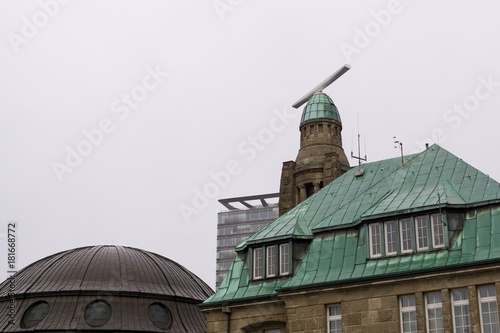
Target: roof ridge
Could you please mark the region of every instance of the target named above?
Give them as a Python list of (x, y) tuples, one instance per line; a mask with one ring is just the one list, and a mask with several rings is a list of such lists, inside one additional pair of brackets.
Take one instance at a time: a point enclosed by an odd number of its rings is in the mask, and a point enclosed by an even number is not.
[[(381, 182), (386, 181), (389, 175), (391, 175), (399, 170), (407, 163), (413, 160), (421, 154), (426, 152), (426, 150), (419, 153), (406, 155), (403, 157), (411, 157), (405, 164), (400, 165), (397, 167), (383, 178), (376, 182), (372, 184), (362, 192), (358, 192), (352, 199), (354, 199), (364, 195), (372, 188), (378, 186)], [(376, 161), (357, 166), (352, 168), (337, 179), (346, 176), (352, 172), (355, 172), (354, 169), (360, 169), (362, 166), (380, 164), (385, 161), (390, 162), (389, 165), (392, 165), (393, 161), (397, 159), (399, 160), (399, 157), (395, 157), (387, 159)], [(357, 217), (361, 218), (364, 214), (389, 195), (389, 194), (394, 192), (394, 189), (390, 189), (384, 194), (374, 203), (360, 214), (357, 214)], [(317, 228), (317, 226), (322, 224), (323, 222), (336, 213), (337, 212), (333, 212), (315, 224), (312, 230), (321, 230), (323, 231), (329, 229), (329, 227), (323, 227)], [(338, 207), (337, 211), (351, 204), (351, 200), (343, 203)], [(331, 183), (332, 185), (335, 181)]]

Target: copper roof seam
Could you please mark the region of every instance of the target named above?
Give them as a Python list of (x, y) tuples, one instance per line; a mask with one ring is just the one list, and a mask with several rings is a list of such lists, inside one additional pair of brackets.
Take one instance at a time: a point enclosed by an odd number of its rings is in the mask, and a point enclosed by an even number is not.
[(150, 259), (152, 263), (153, 264), (158, 268), (162, 275), (169, 288), (173, 293), (173, 296), (177, 296), (177, 292), (172, 287), (168, 278), (165, 274), (163, 268), (159, 265), (158, 264), (153, 256), (149, 255), (149, 253), (143, 253), (143, 255), (144, 255)]
[[(75, 250), (68, 251), (66, 255), (62, 258), (60, 259), (62, 262), (63, 258), (65, 262), (75, 262), (75, 261), (79, 262), (80, 260), (84, 255), (83, 251), (80, 250), (82, 249), (73, 249)], [(67, 280), (72, 281), (78, 281), (78, 277), (80, 272), (83, 267), (84, 266), (80, 266), (77, 271), (77, 269), (63, 265), (63, 262), (60, 264), (64, 266), (66, 272), (69, 272), (69, 276), (72, 277)], [(74, 286), (75, 285), (71, 285), (71, 290)]]
[[(61, 254), (65, 253), (66, 251), (62, 252), (60, 252), (55, 254), (51, 257), (49, 262), (43, 262), (42, 265), (45, 266), (42, 270), (42, 274), (38, 274), (38, 276), (34, 281), (30, 283), (30, 286), (25, 289), (25, 293), (28, 293), (36, 284), (42, 277), (44, 272), (51, 268), (58, 263), (58, 259), (60, 258)], [(36, 261), (33, 265), (40, 262), (41, 261)], [(32, 265), (31, 265), (27, 267), (31, 267)]]
[[(180, 316), (179, 314), (178, 318), (180, 318), (180, 323), (186, 332), (190, 332), (189, 331), (186, 326), (183, 319), (183, 316)], [(178, 314), (182, 313), (181, 312), (179, 308), (179, 306), (178, 302), (173, 303), (175, 304), (175, 308)]]
[[(176, 281), (180, 282), (182, 284), (178, 287), (181, 287), (183, 293), (188, 289), (186, 284), (184, 283), (184, 279), (180, 278), (180, 276), (177, 269), (173, 269), (171, 273), (175, 274), (177, 278)], [(169, 280), (169, 279), (166, 278), (165, 273), (162, 268), (162, 270), (161, 271), (167, 282), (169, 286), (172, 290), (176, 290), (177, 288), (173, 288)], [(153, 258), (153, 263), (158, 266), (157, 258)], [(179, 268), (183, 271), (185, 271), (184, 267), (180, 266), (176, 267)], [(191, 294), (192, 295), (189, 296), (194, 298), (199, 296), (192, 294)], [(168, 263), (169, 266), (173, 264), (170, 260)], [(179, 296), (177, 291), (176, 291), (174, 296)], [(189, 273), (187, 277), (192, 278), (192, 277)], [(190, 280), (190, 282), (192, 281), (194, 280)], [(198, 293), (198, 289), (196, 292)]]
[[(122, 274), (124, 270), (127, 275), (128, 271), (128, 267), (126, 265), (127, 261), (122, 261), (122, 255), (123, 257), (126, 249), (127, 248), (121, 247), (117, 250), (117, 255), (118, 263), (120, 278), (120, 284), (119, 291), (123, 291), (123, 282), (124, 278)], [(127, 279), (127, 283), (129, 286), (129, 290), (132, 290), (131, 286), (129, 281)]]
[(192, 272), (180, 264), (172, 260), (168, 259), (167, 259), (170, 264), (176, 266), (182, 271), (187, 274), (193, 283), (199, 288), (201, 288), (206, 295), (201, 295), (202, 297), (206, 297), (212, 294), (213, 290), (203, 281), (200, 283), (197, 281), (198, 279), (196, 275)]
[[(83, 272), (82, 280), (80, 283), (79, 289), (82, 290), (82, 286), (84, 281), (88, 282), (87, 281), (86, 278), (88, 270), (89, 270), (90, 264), (93, 260), (102, 247), (103, 246), (96, 246), (89, 249), (94, 253), (90, 256), (90, 262), (86, 265), (85, 270), (84, 274)], [(87, 254), (88, 253), (85, 253), (85, 257), (88, 257)]]

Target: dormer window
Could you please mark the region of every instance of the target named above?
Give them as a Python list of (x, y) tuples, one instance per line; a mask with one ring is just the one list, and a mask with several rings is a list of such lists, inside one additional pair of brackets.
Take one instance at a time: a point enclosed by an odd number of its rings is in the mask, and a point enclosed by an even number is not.
[(272, 277), (276, 276), (277, 260), (277, 245), (267, 246), (266, 251), (267, 255), (266, 256), (266, 277)]
[(433, 250), (445, 247), (445, 230), (441, 214), (433, 214), (429, 215), (424, 215), (368, 224), (369, 252), (369, 257), (373, 258)]
[(429, 244), (428, 237), (429, 239), (427, 221), (427, 216), (419, 216), (415, 218), (415, 226), (417, 237), (417, 250), (422, 251), (420, 250), (425, 250), (429, 249)]
[(388, 221), (384, 223), (385, 235), (385, 243), (386, 255), (393, 255), (397, 254), (397, 221)]
[(289, 253), (289, 245), (290, 244), (286, 243), (280, 245), (280, 251), (279, 249), (280, 255), (280, 275), (288, 275), (290, 272), (289, 267), (290, 269), (290, 265), (289, 260), (290, 260)]
[(283, 243), (279, 244), (275, 244), (259, 247), (252, 248), (252, 276), (254, 280), (257, 280), (265, 278), (271, 278), (289, 275), (291, 264), (290, 247), (289, 243)]
[(381, 256), (381, 236), (380, 232), (381, 228), (381, 224), (379, 223), (372, 223), (374, 224), (370, 224), (369, 228), (370, 238), (370, 257), (374, 258), (377, 257)]
[(261, 247), (253, 249), (253, 278), (256, 279), (261, 279), (263, 276), (262, 268), (263, 258), (263, 252), (262, 254), (263, 248)]
[(442, 218), (440, 214), (433, 214), (435, 215), (431, 215), (432, 233), (433, 248), (441, 248), (445, 246), (444, 230), (444, 226), (442, 222)]
[(401, 242), (401, 253), (411, 253), (413, 250), (413, 246), (412, 235), (413, 235), (411, 226), (411, 222), (409, 218), (405, 218), (407, 219), (402, 219), (399, 221)]

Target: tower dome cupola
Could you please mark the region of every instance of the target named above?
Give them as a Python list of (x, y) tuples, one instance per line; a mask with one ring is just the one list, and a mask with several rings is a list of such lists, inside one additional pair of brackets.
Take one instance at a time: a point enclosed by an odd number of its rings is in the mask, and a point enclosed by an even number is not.
[(330, 97), (326, 94), (320, 91), (314, 94), (308, 101), (303, 111), (301, 119), (301, 125), (305, 122), (311, 120), (324, 119), (328, 119), (336, 121), (341, 123), (340, 115), (337, 108)]

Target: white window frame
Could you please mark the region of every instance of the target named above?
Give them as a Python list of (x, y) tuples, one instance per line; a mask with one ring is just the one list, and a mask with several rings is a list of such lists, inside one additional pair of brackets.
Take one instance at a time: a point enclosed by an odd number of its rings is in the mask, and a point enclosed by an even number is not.
[[(381, 223), (373, 223), (369, 225), (369, 229), (370, 249), (370, 257), (372, 258), (376, 258), (381, 256), (382, 254), (382, 230)], [(378, 247), (378, 252), (374, 252), (374, 247)], [(374, 230), (376, 228), (377, 231), (374, 235)], [(375, 239), (377, 242), (376, 244), (374, 241)]]
[[(432, 214), (431, 216), (430, 214), (431, 221), (432, 245), (434, 249), (438, 248), (442, 248), (445, 247), (445, 235), (444, 224), (442, 220), (442, 215), (440, 214)], [(442, 237), (442, 242), (440, 243), (436, 242), (437, 238), (440, 241)]]
[[(404, 328), (404, 322), (403, 315), (407, 313), (415, 313), (415, 326), (417, 326), (416, 314), (416, 300), (415, 295), (405, 295), (399, 297), (400, 319), (400, 323), (401, 327), (400, 328), (402, 333), (415, 333), (419, 332), (417, 327), (414, 331), (405, 331)], [(404, 306), (403, 301), (405, 299), (409, 299), (413, 300), (413, 305), (408, 306)]]
[[(386, 254), (388, 256), (397, 254), (398, 242), (398, 232), (397, 228), (398, 224), (396, 220), (392, 220), (384, 223), (385, 248)], [(393, 240), (389, 244), (389, 231), (391, 231)], [(391, 246), (392, 246), (394, 250), (390, 251)]]
[[(498, 306), (496, 294), (496, 285), (484, 285), (486, 286), (481, 286), (477, 288), (478, 299), (479, 307), (479, 312), (481, 328), (481, 332), (484, 333), (485, 331), (489, 332), (499, 332), (500, 330), (499, 315), (498, 310)], [(483, 321), (483, 312), (482, 305), (486, 303), (494, 303), (494, 305), (490, 307), (496, 310), (496, 323), (488, 323), (490, 330), (485, 330), (485, 324)], [(481, 295), (483, 290), (488, 290), (487, 287), (493, 287), (494, 295), (483, 296)], [(491, 330), (492, 327), (495, 330)], [(495, 312), (488, 312), (491, 313)]]
[[(426, 319), (426, 327), (428, 333), (444, 333), (444, 320), (443, 315), (442, 296), (440, 291), (435, 292), (429, 292), (424, 295), (425, 299)], [(442, 329), (432, 328), (431, 330), (431, 320), (441, 321)], [(438, 310), (441, 309), (441, 313), (440, 317), (431, 318), (430, 313), (435, 310)], [(439, 296), (439, 302), (429, 303), (429, 296)]]
[[(339, 302), (338, 304), (334, 304), (328, 305), (327, 310), (327, 332), (330, 333), (339, 333), (338, 329), (334, 330), (330, 330), (330, 323), (335, 322), (336, 322), (341, 325), (340, 326), (340, 333), (342, 332), (342, 312), (341, 305)], [(334, 314), (331, 314), (332, 311), (329, 310), (333, 309), (331, 310), (335, 309)]]
[[(413, 233), (411, 220), (410, 218), (406, 218), (404, 219), (400, 219), (399, 221), (400, 241), (401, 253), (412, 253), (413, 251)], [(409, 233), (409, 248), (405, 248), (405, 246), (407, 242), (403, 236), (404, 232), (407, 232), (405, 231), (409, 230), (408, 235)], [(406, 222), (409, 229), (407, 229), (403, 228), (403, 224), (406, 224)]]
[(266, 247), (266, 277), (275, 277), (276, 275), (277, 266), (278, 262), (278, 250), (276, 245), (271, 245)]
[(290, 244), (286, 243), (284, 244), (280, 244), (279, 247), (279, 274), (282, 276), (291, 274), (290, 273), (290, 256), (289, 245)]
[(263, 247), (253, 248), (253, 275), (253, 279), (262, 279), (263, 277), (263, 261), (264, 257), (263, 256), (264, 249)]
[[(470, 309), (468, 293), (468, 288), (459, 288), (457, 289), (452, 289), (450, 293), (451, 295), (452, 312), (453, 320), (453, 333), (465, 333), (472, 332), (470, 313)], [(461, 318), (468, 318), (461, 321), (467, 321), (468, 325), (463, 325), (457, 328), (457, 317), (456, 308), (460, 307), (462, 311), (460, 315)], [(454, 295), (455, 295), (454, 291), (465, 291), (466, 299), (456, 299)], [(467, 312), (466, 316), (463, 313), (466, 306)]]
[[(427, 221), (427, 216), (425, 215), (423, 216), (419, 216), (415, 217), (415, 230), (416, 242), (417, 250), (419, 251), (428, 250), (429, 248), (429, 229)], [(426, 244), (421, 244), (421, 242)]]

